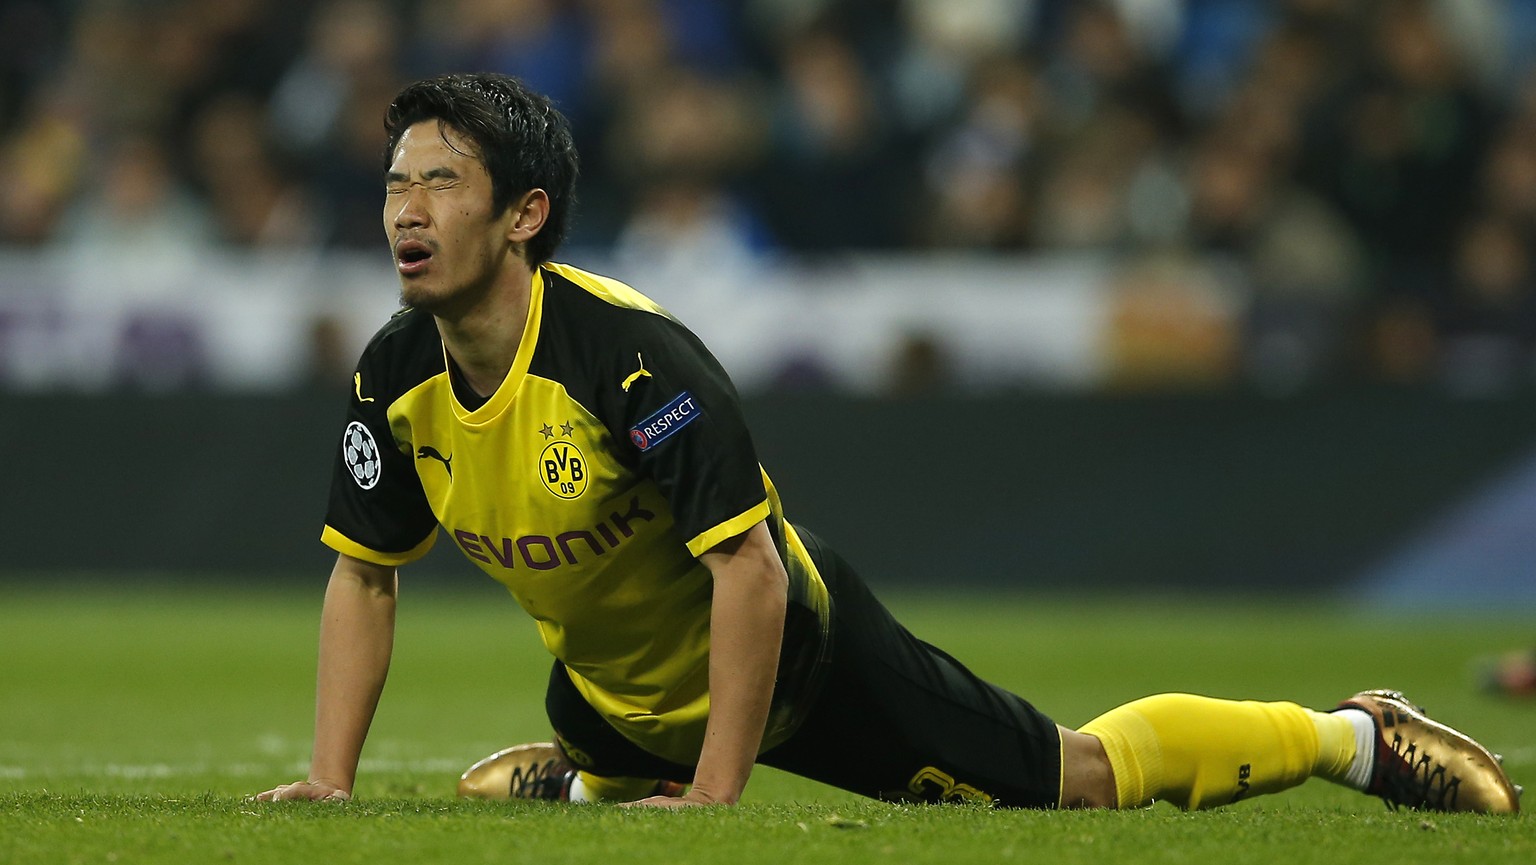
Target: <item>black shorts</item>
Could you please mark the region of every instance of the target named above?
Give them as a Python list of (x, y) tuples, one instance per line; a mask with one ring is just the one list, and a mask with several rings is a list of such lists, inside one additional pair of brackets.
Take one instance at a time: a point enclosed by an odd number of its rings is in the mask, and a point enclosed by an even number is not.
[[(838, 556), (809, 533), (797, 528), (822, 573), (832, 597), (833, 622), (831, 664), (802, 724), (786, 741), (760, 755), (757, 762), (863, 795), (886, 800), (937, 801), (982, 801), (1005, 807), (1056, 808), (1060, 786), (1060, 739), (1056, 724), (1020, 697), (979, 679), (950, 655), (912, 636), (872, 594), (856, 573)], [(559, 661), (555, 663), (546, 697), (548, 715), (561, 742), (581, 767), (599, 775), (692, 781), (693, 769), (650, 754), (621, 735), (581, 698)]]

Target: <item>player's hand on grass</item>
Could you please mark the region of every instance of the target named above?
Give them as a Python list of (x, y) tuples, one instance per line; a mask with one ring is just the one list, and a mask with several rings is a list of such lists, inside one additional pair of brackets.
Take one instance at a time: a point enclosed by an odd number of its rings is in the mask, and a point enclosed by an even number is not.
[(671, 809), (678, 809), (723, 804), (701, 791), (691, 790), (682, 797), (666, 796), (655, 796), (631, 802), (622, 803), (620, 807), (641, 807)]
[(303, 800), (322, 800), (345, 801), (350, 800), (351, 796), (347, 791), (323, 779), (312, 781), (304, 781), (282, 785), (259, 794), (254, 798), (261, 802)]

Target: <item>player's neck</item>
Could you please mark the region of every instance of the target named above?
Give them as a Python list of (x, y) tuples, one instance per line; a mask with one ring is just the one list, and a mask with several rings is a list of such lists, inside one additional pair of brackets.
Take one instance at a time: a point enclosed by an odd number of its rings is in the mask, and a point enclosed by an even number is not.
[(445, 347), (463, 374), (464, 380), (475, 393), (486, 398), (495, 393), (511, 369), (519, 349), (531, 302), (532, 270), (523, 265), (510, 269), (471, 306), (461, 311), (435, 313), (435, 319)]

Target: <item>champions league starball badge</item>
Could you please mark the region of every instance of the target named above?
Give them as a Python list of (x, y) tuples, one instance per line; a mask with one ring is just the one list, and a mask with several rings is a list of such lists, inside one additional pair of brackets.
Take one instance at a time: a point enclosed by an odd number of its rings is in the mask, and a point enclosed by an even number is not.
[(382, 464), (377, 444), (368, 428), (360, 422), (352, 421), (347, 427), (343, 437), (343, 457), (350, 474), (358, 485), (365, 490), (371, 489), (377, 484), (381, 474)]

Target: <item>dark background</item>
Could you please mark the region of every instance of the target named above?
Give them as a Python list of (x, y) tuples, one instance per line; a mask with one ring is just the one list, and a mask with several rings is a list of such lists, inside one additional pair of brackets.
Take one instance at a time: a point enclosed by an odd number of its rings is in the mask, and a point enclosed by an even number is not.
[[(840, 395), (759, 396), (746, 403), (762, 461), (778, 486), (790, 518), (829, 540), (876, 585), (1058, 589), (1133, 587), (1150, 591), (1218, 587), (1257, 591), (1341, 589), (1449, 507), (1504, 471), (1536, 445), (1536, 404), (1527, 399), (1474, 400), (1382, 389), (1343, 389), (1279, 399), (1250, 395), (861, 399)], [(164, 396), (0, 395), (0, 441), (7, 443), (0, 491), (0, 575), (55, 581), (93, 575), (178, 574), (322, 581), (334, 556), (318, 540), (345, 393), (304, 393), (275, 396), (191, 394)], [(471, 565), (444, 543), (413, 570), (441, 579), (474, 579)]]

